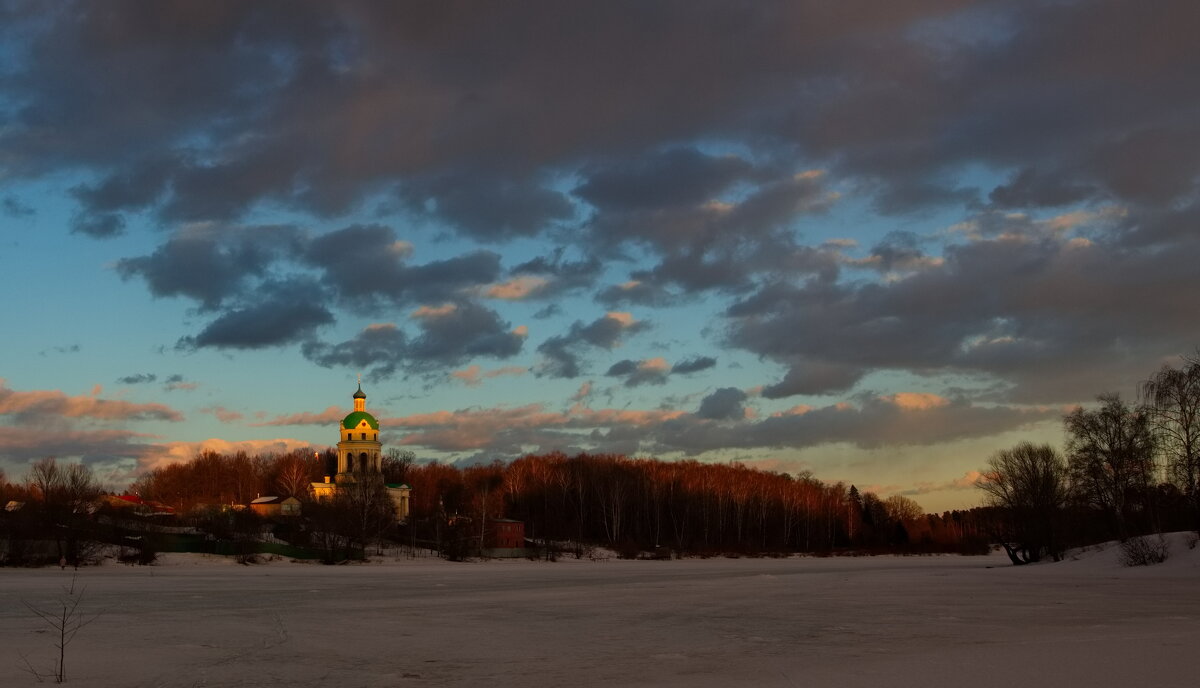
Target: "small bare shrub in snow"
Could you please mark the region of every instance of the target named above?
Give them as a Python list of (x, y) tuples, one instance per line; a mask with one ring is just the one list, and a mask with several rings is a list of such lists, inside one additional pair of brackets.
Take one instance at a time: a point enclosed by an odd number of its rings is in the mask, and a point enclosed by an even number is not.
[(65, 662), (67, 655), (67, 648), (80, 630), (96, 619), (101, 613), (85, 613), (80, 607), (85, 589), (76, 587), (77, 577), (73, 574), (69, 587), (64, 587), (62, 595), (47, 606), (36, 606), (28, 602), (24, 602), (26, 608), (48, 626), (52, 637), (56, 654), (52, 671), (38, 670), (25, 656), (21, 655), (25, 668), (39, 683), (52, 676), (56, 684), (66, 682)]
[(1143, 536), (1130, 538), (1121, 544), (1121, 552), (1120, 561), (1125, 567), (1140, 566), (1145, 566), (1162, 563), (1167, 560), (1169, 553), (1169, 547), (1165, 538), (1160, 534), (1154, 537)]

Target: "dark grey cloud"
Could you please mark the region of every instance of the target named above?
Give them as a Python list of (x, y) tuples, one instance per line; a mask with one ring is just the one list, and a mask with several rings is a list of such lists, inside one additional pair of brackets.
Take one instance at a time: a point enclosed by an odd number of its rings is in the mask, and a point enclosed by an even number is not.
[(325, 296), (315, 283), (300, 281), (287, 281), (267, 284), (259, 288), (253, 301), (247, 304), (225, 310), (196, 335), (180, 338), (176, 348), (195, 349), (208, 347), (230, 349), (257, 349), (290, 344), (310, 338), (318, 327), (334, 323), (334, 315), (324, 306)]
[(333, 289), (339, 299), (363, 310), (376, 311), (387, 305), (408, 305), (456, 299), (463, 291), (495, 282), (501, 274), (499, 254), (486, 251), (478, 251), (447, 259), (412, 265), (407, 262), (412, 247), (398, 238), (390, 227), (374, 224), (370, 225), (354, 225), (321, 235), (310, 242), (304, 252), (304, 261), (322, 269), (324, 282)]
[(574, 216), (574, 207), (563, 194), (532, 181), (507, 178), (504, 174), (487, 176), (476, 171), (470, 174), (453, 174), (426, 180), (419, 180), (405, 185), (402, 192), (411, 210), (437, 217), (471, 237), (493, 241), (536, 235), (553, 222), (567, 220)]
[(647, 272), (639, 272), (636, 276), (643, 279), (632, 279), (625, 283), (608, 286), (596, 293), (595, 297), (596, 301), (610, 308), (614, 308), (630, 305), (657, 307), (663, 307), (672, 305), (681, 301), (681, 295), (663, 285), (655, 283), (652, 274)]
[(536, 373), (553, 377), (573, 378), (579, 376), (582, 371), (581, 354), (588, 346), (610, 350), (619, 344), (625, 336), (636, 334), (650, 328), (649, 322), (633, 320), (626, 314), (609, 313), (585, 325), (582, 321), (576, 321), (565, 334), (551, 337), (544, 341), (537, 350), (544, 358)]
[(713, 200), (739, 179), (749, 176), (753, 169), (750, 163), (733, 155), (719, 156), (707, 155), (693, 148), (673, 148), (664, 151), (585, 169), (586, 180), (572, 192), (600, 210), (621, 212), (668, 207), (687, 207)]
[(115, 170), (96, 182), (77, 185), (70, 191), (81, 204), (87, 213), (100, 214), (112, 214), (124, 211), (136, 211), (151, 206), (164, 192), (169, 184), (175, 161), (167, 158), (131, 160), (125, 167)]
[(758, 420), (737, 422), (736, 414), (741, 406), (730, 393), (713, 412), (726, 411), (725, 421), (712, 422), (697, 416), (686, 416), (649, 427), (621, 429), (617, 434), (628, 442), (628, 435), (641, 435), (643, 443), (659, 451), (681, 451), (689, 455), (700, 454), (715, 449), (804, 448), (834, 443), (847, 443), (866, 449), (895, 445), (926, 445), (994, 434), (1056, 419), (1060, 414), (1057, 409), (1030, 410), (1003, 406), (978, 406), (962, 401), (948, 401), (923, 408), (912, 408), (887, 397), (863, 397), (858, 405), (835, 405), (816, 408), (799, 413), (783, 413)]
[[(997, 191), (996, 202), (1046, 204), (1106, 195), (1136, 202), (1163, 202), (1190, 194), (1198, 167), (1196, 118), (1187, 116), (1200, 97), (1190, 78), (1200, 63), (1185, 31), (1199, 12), (1189, 0), (1159, 2), (1154, 13), (1137, 12), (1127, 2), (974, 4), (918, 0), (880, 10), (876, 3), (854, 0), (836, 5), (802, 2), (736, 7), (717, 2), (522, 3), (467, 12), (452, 4), (373, 6), (313, 2), (191, 5), (186, 3), (67, 3), (49, 14), (32, 3), (13, 11), (4, 29), (14, 69), (1, 87), (14, 113), (0, 142), (6, 174), (30, 176), (65, 168), (94, 170), (101, 178), (79, 189), (86, 211), (156, 208), (174, 219), (232, 219), (264, 199), (327, 216), (347, 211), (368, 195), (396, 186), (471, 237), (526, 236), (572, 212), (559, 191), (546, 183), (552, 170), (578, 171), (577, 197), (605, 213), (692, 205), (748, 175), (749, 160), (805, 157), (857, 181), (889, 210), (963, 202), (969, 193), (952, 179), (969, 162), (999, 170), (1030, 169), (1075, 191), (1045, 195)], [(733, 142), (736, 156), (701, 152), (691, 141)]]
[(904, 231), (891, 231), (883, 239), (871, 248), (870, 265), (883, 272), (899, 271), (915, 269), (923, 266), (929, 260), (922, 247), (923, 240), (912, 232)]
[(994, 206), (1001, 208), (1027, 208), (1060, 207), (1080, 202), (1096, 195), (1097, 189), (1093, 186), (1073, 181), (1071, 177), (1048, 175), (1032, 168), (1024, 168), (1011, 176), (1008, 182), (992, 189), (988, 198)]
[(233, 227), (218, 225), (194, 225), (178, 231), (149, 255), (118, 260), (116, 267), (117, 273), (125, 280), (139, 277), (145, 281), (152, 294), (159, 297), (182, 296), (198, 301), (203, 310), (219, 308), (228, 298), (242, 295), (254, 279), (268, 276), (271, 266), (282, 257), (296, 251), (301, 238), (298, 230), (289, 226), (267, 226)]
[(504, 359), (519, 354), (525, 341), (525, 333), (513, 329), (493, 311), (477, 303), (464, 301), (435, 308), (420, 309), (413, 315), (420, 332), (412, 338), (401, 328), (393, 324), (371, 325), (352, 339), (333, 345), (312, 341), (304, 343), (302, 350), (306, 357), (322, 366), (347, 366), (370, 371), (370, 376), (375, 379), (391, 377), (400, 371), (418, 373), (455, 366), (477, 357)]
[(124, 233), (125, 221), (121, 215), (110, 213), (100, 213), (96, 214), (86, 213), (79, 213), (71, 220), (71, 232), (84, 234), (97, 239), (111, 238)]
[(625, 359), (612, 365), (604, 375), (611, 377), (619, 377), (624, 378), (623, 385), (630, 388), (646, 385), (664, 385), (667, 381), (670, 371), (662, 359), (654, 359), (646, 361), (636, 361)]
[[(1163, 0), (1150, 11), (1125, 1), (964, 3), (943, 0), (762, 3), (735, 7), (721, 1), (572, 3), (542, 1), (468, 8), (456, 4), (212, 3), (8, 3), (0, 29), (7, 60), (1, 82), (0, 178), (18, 183), (65, 174), (76, 180), (74, 232), (104, 239), (134, 226), (133, 214), (161, 223), (235, 221), (254, 211), (284, 209), (332, 219), (380, 198), (400, 198), (408, 215), (437, 221), (472, 241), (489, 243), (538, 237), (605, 260), (629, 260), (629, 280), (595, 294), (602, 304), (674, 305), (702, 295), (731, 298), (729, 341), (788, 369), (765, 393), (776, 396), (845, 390), (874, 370), (977, 373), (1009, 382), (1015, 399), (1078, 399), (1086, 368), (1115, 370), (1116, 377), (1167, 354), (1192, 350), (1200, 158), (1200, 53), (1188, 28), (1200, 22), (1200, 6), (1191, 0)], [(215, 319), (195, 340), (232, 341), (256, 307), (252, 291), (315, 267), (324, 289), (313, 294), (287, 342), (305, 337), (339, 305), (367, 312), (462, 301), (505, 276), (499, 255), (485, 250), (416, 264), (390, 228), (356, 225), (285, 250), (267, 241), (200, 240), (175, 232), (150, 254), (118, 262), (118, 275), (144, 280), (153, 295), (190, 298)], [(974, 211), (975, 238), (950, 237), (944, 251), (897, 234), (873, 247), (865, 260), (889, 274), (885, 281), (846, 282), (846, 256), (799, 238), (840, 195), (863, 207), (928, 219), (936, 211)], [(588, 347), (606, 347), (604, 333), (579, 327), (538, 347), (559, 374), (577, 375)], [(1117, 225), (1076, 231), (1042, 227), (1025, 212), (1093, 211), (1119, 206)], [(558, 288), (593, 288), (604, 269), (567, 283), (575, 262), (543, 274)]]
[(866, 369), (860, 366), (850, 365), (827, 361), (805, 361), (792, 361), (784, 377), (779, 383), (764, 386), (762, 394), (765, 398), (772, 399), (784, 398), (796, 395), (818, 395), (848, 390), (864, 376)]
[(742, 420), (745, 416), (745, 408), (744, 403), (748, 397), (742, 390), (731, 387), (717, 389), (702, 400), (695, 416), (700, 418), (712, 420)]
[(531, 299), (559, 297), (567, 292), (591, 287), (603, 272), (604, 266), (603, 262), (595, 256), (574, 261), (565, 259), (565, 251), (560, 247), (549, 255), (539, 256), (514, 266), (509, 272), (515, 276), (533, 276), (546, 281), (525, 298)]
[(772, 285), (730, 307), (731, 343), (790, 366), (784, 380), (763, 390), (767, 398), (845, 391), (870, 371), (892, 369), (919, 373), (983, 373), (1012, 384), (1011, 399), (1034, 402), (1061, 402), (1085, 398), (1098, 366), (1111, 371), (1111, 384), (1134, 385), (1138, 360), (1143, 367), (1159, 352), (1187, 352), (1195, 345), (1190, 315), (1199, 305), (1200, 276), (1187, 266), (1200, 257), (1200, 244), (1179, 244), (1168, 255), (1155, 248), (1125, 248), (1108, 239), (1025, 235), (1019, 231), (947, 247), (944, 262), (892, 283), (834, 284), (813, 280), (800, 286)]
[(569, 447), (591, 451), (698, 455), (714, 451), (793, 448), (800, 449), (843, 443), (870, 450), (883, 446), (928, 445), (1015, 430), (1047, 422), (1057, 422), (1061, 414), (1058, 408), (1033, 409), (998, 405), (976, 405), (962, 399), (948, 399), (931, 395), (858, 395), (855, 402), (809, 408), (804, 407), (758, 419), (745, 412), (745, 394), (734, 388), (723, 388), (705, 397), (697, 414), (596, 411), (579, 407), (564, 415), (546, 413), (542, 407), (474, 409), (437, 416), (424, 415), (407, 426), (406, 443), (446, 451), (473, 450), (483, 438), (505, 456), (520, 454), (522, 446), (537, 446), (543, 451), (564, 450)]
[(624, 359), (612, 365), (605, 374), (607, 376), (613, 376), (622, 377), (636, 372), (638, 365), (637, 361), (628, 359)]
[(700, 356), (693, 358), (680, 361), (673, 365), (671, 369), (671, 374), (691, 374), (715, 367), (717, 362), (715, 358), (707, 356)]
[(34, 208), (13, 195), (7, 195), (2, 199), (0, 199), (0, 212), (9, 217), (16, 218), (26, 218), (34, 216), (36, 212)]
[(57, 346), (39, 351), (40, 356), (45, 357), (48, 353), (69, 354), (79, 353), (82, 347), (78, 344), (70, 344), (72, 345)]
[(354, 338), (334, 345), (325, 344), (314, 341), (306, 342), (302, 347), (302, 352), (307, 358), (324, 367), (343, 366), (350, 367), (360, 370), (370, 370), (370, 377), (380, 379), (392, 376), (404, 360), (409, 341), (406, 333), (394, 325), (387, 324), (369, 327)]
[(555, 303), (550, 303), (535, 312), (532, 317), (536, 319), (542, 320), (550, 318), (561, 313), (562, 311), (562, 307)]
[(135, 374), (124, 376), (117, 379), (117, 383), (131, 385), (149, 383), (155, 382), (157, 379), (157, 375), (150, 373), (139, 373)]
[(419, 361), (433, 361), (445, 365), (455, 365), (478, 356), (502, 359), (511, 357), (519, 353), (525, 340), (524, 334), (513, 330), (511, 324), (502, 320), (496, 312), (477, 303), (466, 301), (453, 304), (453, 308), (443, 312), (437, 310), (432, 314), (419, 316), (420, 335), (412, 341), (409, 357)]

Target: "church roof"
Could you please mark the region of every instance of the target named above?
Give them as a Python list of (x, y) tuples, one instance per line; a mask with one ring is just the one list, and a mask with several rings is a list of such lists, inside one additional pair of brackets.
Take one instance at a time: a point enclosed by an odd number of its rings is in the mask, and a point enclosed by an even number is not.
[(378, 422), (374, 416), (365, 411), (356, 411), (347, 415), (342, 422), (343, 429), (351, 429), (356, 428), (364, 419), (373, 430), (378, 430), (379, 426)]
[(358, 387), (358, 390), (354, 393), (353, 398), (356, 399), (366, 399), (366, 394), (362, 391), (361, 386), (361, 382)]

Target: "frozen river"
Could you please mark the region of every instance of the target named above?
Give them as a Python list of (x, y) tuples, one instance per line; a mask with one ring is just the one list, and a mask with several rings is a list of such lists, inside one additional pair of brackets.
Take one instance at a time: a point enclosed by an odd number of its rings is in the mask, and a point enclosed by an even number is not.
[[(1110, 551), (1059, 564), (1013, 568), (1001, 557), (917, 557), (746, 559), (449, 563), (436, 560), (408, 560), (335, 567), (280, 562), (248, 568), (195, 555), (173, 555), (157, 567), (102, 566), (79, 571), (79, 585), (87, 586), (79, 609), (102, 614), (67, 649), (67, 684), (82, 686), (702, 686), (1116, 686), (1196, 686), (1200, 634), (1200, 559), (1179, 540), (1171, 562), (1149, 569), (1121, 569)], [(22, 653), (37, 667), (51, 667), (53, 638), (23, 604), (48, 607), (72, 574), (56, 569), (0, 570), (0, 686), (36, 685), (22, 667)]]

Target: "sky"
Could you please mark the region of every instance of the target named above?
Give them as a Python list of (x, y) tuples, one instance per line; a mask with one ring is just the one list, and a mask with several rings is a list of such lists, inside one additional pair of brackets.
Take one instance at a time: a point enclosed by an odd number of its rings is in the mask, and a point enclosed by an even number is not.
[(1087, 1), (604, 2), (600, 3), (0, 2), (0, 469), (14, 480), (45, 455), (85, 462), (113, 486), (202, 450), (264, 452), (333, 445), (360, 375), (386, 447), (410, 450), (420, 459), (470, 465), (554, 450), (742, 463), (913, 498), (932, 511), (979, 503), (973, 483), (990, 454), (1025, 439), (1061, 445), (1063, 411), (1110, 391), (1135, 399), (1138, 382), (1200, 345), (1200, 47), (1200, 3)]

